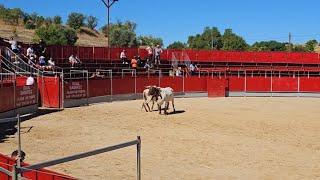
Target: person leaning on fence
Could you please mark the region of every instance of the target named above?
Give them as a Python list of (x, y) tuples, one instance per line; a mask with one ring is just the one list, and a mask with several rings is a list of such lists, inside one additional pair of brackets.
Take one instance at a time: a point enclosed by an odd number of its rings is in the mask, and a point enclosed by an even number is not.
[[(12, 152), (11, 157), (13, 159), (16, 161), (18, 160), (19, 156), (19, 152), (20, 151), (16, 150)], [(26, 154), (25, 152), (21, 150), (21, 153), (20, 162), (23, 162), (25, 158)]]
[(19, 53), (18, 44), (16, 40), (13, 39), (15, 38), (11, 37), (10, 40), (6, 39), (3, 40), (6, 42), (8, 42), (11, 46), (11, 50), (15, 53), (17, 53), (15, 54)]
[(159, 46), (161, 45), (157, 45), (155, 49), (155, 63), (156, 65), (160, 65), (160, 58), (161, 54), (163, 51), (161, 47)]

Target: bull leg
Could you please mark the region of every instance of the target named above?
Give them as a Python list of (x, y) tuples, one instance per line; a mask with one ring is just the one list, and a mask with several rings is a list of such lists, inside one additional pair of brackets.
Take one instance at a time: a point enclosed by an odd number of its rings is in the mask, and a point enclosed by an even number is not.
[(163, 111), (165, 111), (165, 115), (168, 115), (168, 112), (167, 111), (169, 106), (169, 102), (166, 102), (165, 106), (165, 110)]
[(160, 115), (161, 113), (161, 107), (158, 103), (158, 109)]
[(146, 109), (145, 103), (143, 103), (141, 109), (142, 111), (143, 107), (147, 113), (148, 112), (147, 107)]
[(155, 110), (154, 109), (154, 101), (152, 101), (152, 104), (151, 111)]
[(175, 113), (174, 100), (173, 98), (172, 100), (172, 104), (174, 113)]

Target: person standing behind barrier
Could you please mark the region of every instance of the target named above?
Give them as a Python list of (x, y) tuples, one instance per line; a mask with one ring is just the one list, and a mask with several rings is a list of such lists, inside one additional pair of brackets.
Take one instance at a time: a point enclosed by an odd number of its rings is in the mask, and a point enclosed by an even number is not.
[(11, 37), (10, 40), (6, 39), (3, 40), (6, 42), (8, 42), (11, 46), (11, 50), (15, 53), (17, 53), (15, 54), (19, 53), (18, 44), (16, 40), (13, 39), (15, 38)]
[(124, 64), (128, 64), (127, 59), (128, 61), (126, 54), (126, 50), (122, 50), (122, 52), (120, 54), (120, 59), (123, 65)]
[(46, 50), (46, 45), (44, 41), (42, 40), (44, 39), (40, 39), (39, 43), (37, 47), (37, 55), (40, 56), (45, 56)]
[[(19, 151), (17, 150), (16, 150), (12, 152), (11, 157), (13, 159), (16, 161), (18, 160)], [(21, 150), (21, 153), (20, 162), (23, 162), (25, 158), (26, 154), (25, 152)]]
[(149, 65), (150, 63), (152, 67), (153, 61), (153, 50), (149, 45), (146, 49), (146, 50), (148, 54)]
[(161, 45), (157, 45), (155, 49), (155, 63), (156, 65), (160, 65), (160, 58), (161, 54), (163, 51), (161, 47), (159, 46)]
[(35, 81), (31, 72), (30, 75), (27, 79), (26, 82), (26, 86), (32, 86), (33, 85)]
[(132, 69), (137, 69), (137, 64), (138, 64), (137, 60), (137, 56), (133, 56), (135, 57), (131, 60), (131, 65)]

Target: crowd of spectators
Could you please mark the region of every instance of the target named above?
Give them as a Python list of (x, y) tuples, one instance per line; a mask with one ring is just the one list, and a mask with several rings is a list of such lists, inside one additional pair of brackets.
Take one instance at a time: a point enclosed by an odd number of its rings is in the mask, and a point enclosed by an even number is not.
[(30, 66), (34, 66), (40, 69), (45, 70), (53, 71), (55, 68), (55, 63), (51, 57), (49, 57), (47, 52), (46, 51), (46, 46), (45, 42), (41, 39), (39, 40), (38, 44), (30, 44), (26, 51), (26, 52), (25, 56), (23, 53), (23, 49), (14, 38), (9, 38), (11, 39), (3, 39), (3, 41), (9, 43), (12, 52), (8, 51), (9, 50), (5, 51), (5, 55), (7, 59), (11, 60), (14, 64), (18, 64), (22, 61), (18, 61), (21, 60), (26, 61)]

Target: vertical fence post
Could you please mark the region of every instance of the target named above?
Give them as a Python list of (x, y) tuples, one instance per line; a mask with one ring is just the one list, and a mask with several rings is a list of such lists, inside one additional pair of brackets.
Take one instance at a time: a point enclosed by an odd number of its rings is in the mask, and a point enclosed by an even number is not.
[(61, 107), (63, 110), (64, 106), (64, 72), (62, 69), (61, 78), (61, 82), (62, 86), (61, 91), (62, 91), (61, 94), (62, 97), (61, 98), (62, 104), (61, 102)]
[(110, 91), (111, 97), (111, 101), (113, 101), (113, 77), (112, 72), (113, 72), (111, 69), (111, 78), (110, 82), (111, 80), (110, 85), (111, 91), (110, 89), (111, 93)]
[(17, 126), (18, 142), (18, 154), (17, 167), (20, 168), (21, 166), (21, 127), (20, 114), (17, 114)]
[(271, 87), (270, 85), (271, 89), (271, 97), (273, 97), (273, 71), (271, 71), (271, 77), (270, 75), (271, 79)]
[(89, 76), (88, 71), (86, 71), (86, 77), (87, 91), (87, 105), (89, 105), (89, 79), (88, 74)]
[(137, 139), (139, 143), (137, 145), (137, 180), (141, 180), (141, 139), (139, 135), (137, 138)]
[(18, 180), (17, 167), (17, 165), (13, 165), (12, 170), (12, 180)]

